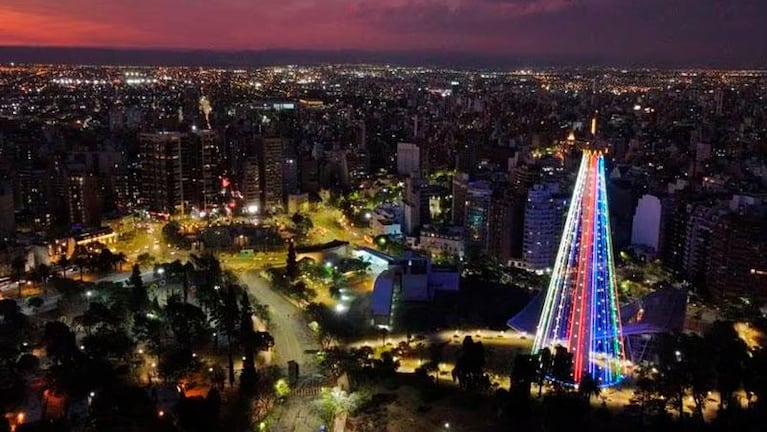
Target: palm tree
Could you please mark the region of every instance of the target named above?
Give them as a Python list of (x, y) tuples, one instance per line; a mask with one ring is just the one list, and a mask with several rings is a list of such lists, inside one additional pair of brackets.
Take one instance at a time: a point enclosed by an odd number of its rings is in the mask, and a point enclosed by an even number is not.
[(73, 258), (73, 262), (76, 267), (78, 267), (81, 281), (83, 280), (83, 273), (84, 267), (88, 266), (90, 261), (87, 255), (77, 255)]
[(183, 295), (183, 299), (184, 303), (188, 303), (188, 297), (190, 281), (190, 277), (191, 273), (194, 269), (194, 265), (188, 261), (183, 265), (182, 283)]
[(117, 252), (119, 253), (113, 254), (113, 262), (115, 266), (116, 266), (118, 271), (122, 272), (122, 265), (127, 262), (127, 258), (126, 254), (122, 252)]
[(110, 249), (104, 247), (96, 258), (95, 263), (99, 270), (105, 272), (115, 267), (115, 259), (114, 255)]
[(47, 295), (47, 284), (49, 279), (51, 275), (51, 267), (45, 264), (39, 264), (33, 271), (34, 277), (36, 281), (42, 283), (43, 293)]
[(720, 392), (719, 410), (728, 408), (733, 399), (733, 395), (742, 386), (746, 374), (745, 370), (749, 357), (748, 347), (736, 331), (732, 322), (716, 321), (704, 336), (707, 346), (711, 347), (713, 352), (714, 366), (716, 378), (715, 388)]
[(66, 279), (66, 274), (68, 266), (71, 264), (70, 260), (67, 256), (66, 254), (62, 254), (58, 261), (58, 264), (62, 271), (62, 277)]
[(552, 363), (552, 354), (550, 348), (546, 347), (539, 351), (537, 360), (538, 360), (537, 376), (538, 392), (538, 398), (540, 399), (542, 396), (542, 390), (544, 383), (547, 378), (551, 373)]
[(19, 255), (14, 257), (12, 261), (11, 266), (14, 272), (14, 279), (17, 281), (19, 298), (23, 297), (22, 296), (22, 287), (21, 280), (26, 270), (26, 260), (23, 256)]
[(601, 390), (597, 382), (590, 373), (587, 372), (583, 375), (579, 384), (578, 385), (578, 392), (586, 401), (590, 401), (592, 397), (596, 397), (600, 395)]

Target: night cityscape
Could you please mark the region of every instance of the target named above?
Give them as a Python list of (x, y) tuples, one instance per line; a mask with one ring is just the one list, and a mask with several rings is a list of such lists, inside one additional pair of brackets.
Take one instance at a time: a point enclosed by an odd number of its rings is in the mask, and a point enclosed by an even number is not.
[(732, 431), (761, 431), (767, 423), (767, 30), (767, 4), (759, 1), (675, 0), (290, 0), (154, 1), (6, 0), (0, 7), (0, 432), (237, 432)]

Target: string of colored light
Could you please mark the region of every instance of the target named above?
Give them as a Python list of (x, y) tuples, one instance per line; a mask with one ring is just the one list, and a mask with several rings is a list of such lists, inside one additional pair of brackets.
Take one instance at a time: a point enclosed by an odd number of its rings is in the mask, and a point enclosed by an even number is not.
[(614, 384), (622, 378), (622, 362), (624, 355), (611, 237), (605, 174), (604, 155), (599, 151), (586, 150), (583, 155), (553, 270), (546, 294), (533, 345), (533, 352), (536, 353), (545, 347), (565, 346), (573, 355), (573, 383), (578, 384), (586, 371), (603, 386)]
[[(612, 346), (612, 358), (617, 359), (610, 371), (610, 382), (619, 382), (623, 377), (623, 366), (622, 362), (625, 358), (622, 324), (620, 316), (620, 307), (617, 294), (618, 287), (615, 269), (613, 247), (609, 229), (610, 225), (609, 211), (604, 211), (604, 223), (607, 228), (606, 245), (608, 277), (609, 284), (608, 293), (608, 301), (610, 308), (610, 328), (614, 331), (611, 338)], [(604, 174), (605, 170), (604, 163), (604, 158), (602, 157), (601, 165), (602, 179), (600, 186), (601, 190), (604, 191), (604, 208), (608, 209), (608, 200), (606, 192), (606, 182)]]
[[(567, 216), (563, 233), (563, 238), (560, 244), (546, 295), (542, 312), (533, 345), (533, 352), (536, 353), (547, 345), (549, 341), (547, 337), (551, 332), (552, 314), (556, 311), (562, 311), (565, 306), (561, 303), (566, 297), (561, 295), (561, 291), (557, 289), (558, 281), (564, 280), (564, 276), (570, 267), (572, 260), (570, 256), (575, 250), (571, 249), (568, 254), (568, 245), (574, 241), (575, 229), (579, 219), (580, 205), (584, 179), (587, 166), (585, 162), (587, 157), (584, 153), (581, 163)], [(557, 317), (553, 334), (559, 334), (560, 316)]]

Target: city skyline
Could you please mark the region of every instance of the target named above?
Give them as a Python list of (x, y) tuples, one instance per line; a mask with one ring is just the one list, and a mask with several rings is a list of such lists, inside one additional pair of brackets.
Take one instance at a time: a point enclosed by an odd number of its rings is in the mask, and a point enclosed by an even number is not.
[[(55, 49), (50, 54), (48, 47), (117, 48), (118, 57), (126, 54), (124, 50), (196, 50), (198, 57), (191, 57), (186, 64), (246, 64), (307, 59), (306, 62), (343, 61), (401, 62), (410, 64), (420, 58), (424, 63), (506, 65), (516, 63), (543, 64), (582, 64), (699, 66), (716, 67), (764, 67), (766, 30), (760, 24), (767, 15), (767, 4), (753, 0), (732, 2), (682, 0), (633, 2), (625, 0), (427, 0), (401, 0), (383, 3), (366, 0), (297, 1), (267, 2), (258, 8), (242, 0), (216, 1), (214, 14), (211, 5), (201, 1), (173, 1), (101, 2), (96, 8), (87, 0), (62, 2), (10, 0), (0, 7), (0, 46), (41, 47), (30, 60), (57, 62)], [(214, 54), (238, 52), (222, 60)], [(137, 63), (156, 64), (145, 57)], [(77, 62), (77, 52), (68, 57)], [(0, 56), (14, 57), (7, 51)]]

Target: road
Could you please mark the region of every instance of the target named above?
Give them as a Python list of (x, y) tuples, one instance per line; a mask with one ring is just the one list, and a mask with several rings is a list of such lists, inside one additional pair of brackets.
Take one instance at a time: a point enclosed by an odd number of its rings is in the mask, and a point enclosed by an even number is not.
[(249, 292), (259, 303), (269, 305), (271, 318), (270, 331), (275, 341), (275, 349), (276, 363), (283, 369), (287, 369), (287, 361), (294, 360), (299, 363), (300, 374), (304, 376), (315, 372), (316, 368), (312, 354), (307, 354), (304, 350), (320, 350), (320, 345), (308, 326), (300, 310), (292, 303), (283, 296), (271, 289), (268, 282), (252, 271), (240, 273), (240, 279), (247, 285)]

